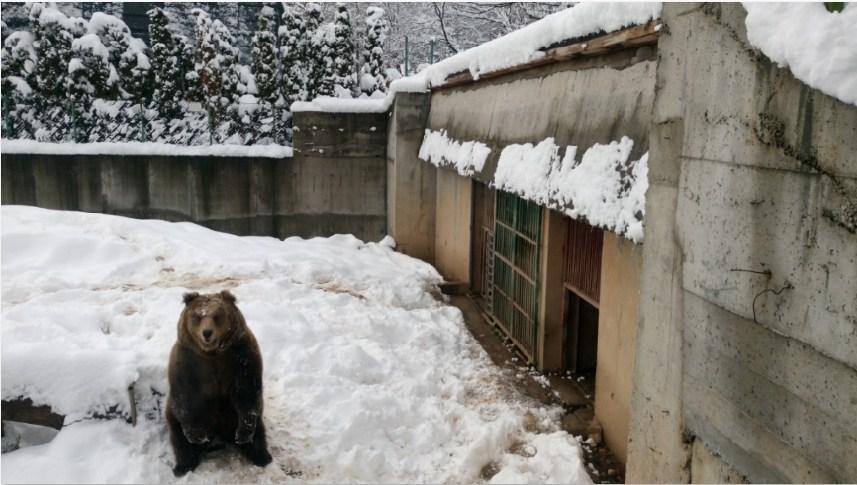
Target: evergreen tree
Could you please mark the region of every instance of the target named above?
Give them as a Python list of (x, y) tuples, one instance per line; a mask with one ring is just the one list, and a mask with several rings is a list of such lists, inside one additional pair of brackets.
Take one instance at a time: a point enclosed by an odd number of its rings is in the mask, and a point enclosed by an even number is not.
[(310, 3), (306, 5), (305, 16), (305, 38), (308, 40), (305, 52), (306, 66), (305, 97), (304, 99), (309, 100), (316, 98), (324, 78), (325, 68), (325, 62), (324, 57), (326, 53), (324, 49), (323, 35), (319, 35), (319, 31), (322, 21), (322, 11), (320, 6), (316, 3)]
[(280, 90), (288, 109), (293, 102), (306, 100), (307, 40), (306, 25), (293, 4), (283, 4), (284, 11), (281, 17), (281, 25), (278, 32), (279, 36), (279, 48), (281, 79)]
[(72, 137), (74, 141), (81, 142), (90, 141), (90, 135), (96, 123), (96, 116), (93, 109), (93, 102), (99, 93), (105, 92), (110, 76), (109, 53), (96, 34), (88, 34), (72, 42), (72, 58), (68, 65), (69, 75), (66, 79), (67, 84), (66, 88), (70, 104), (69, 112)]
[(270, 6), (264, 6), (258, 16), (258, 24), (252, 40), (252, 71), (254, 75), (259, 98), (269, 103), (273, 103), (277, 96), (277, 72), (276, 39), (272, 29), (275, 22), (275, 12)]
[(150, 20), (149, 27), (149, 32), (151, 47), (151, 69), (153, 73), (154, 89), (152, 95), (152, 103), (161, 118), (167, 120), (175, 119), (181, 116), (181, 102), (182, 98), (181, 81), (183, 77), (182, 69), (179, 58), (182, 46), (177, 44), (169, 28), (169, 20), (163, 10), (156, 7), (147, 12)]
[(249, 123), (243, 123), (245, 130), (245, 141), (262, 136), (273, 136), (277, 138), (278, 123), (280, 115), (276, 101), (279, 96), (278, 83), (278, 67), (277, 63), (276, 40), (273, 30), (275, 24), (276, 14), (272, 7), (264, 6), (258, 16), (257, 28), (252, 40), (252, 70), (255, 80), (257, 91), (257, 97), (264, 106), (260, 106), (254, 112)]
[(214, 40), (217, 46), (217, 62), (221, 79), (220, 83), (221, 87), (220, 100), (223, 116), (225, 136), (228, 137), (236, 133), (239, 121), (238, 105), (240, 94), (239, 90), (240, 78), (238, 59), (238, 49), (234, 47), (234, 38), (225, 25), (219, 20), (215, 20), (212, 24), (214, 35)]
[(34, 99), (32, 85), (36, 58), (33, 46), (33, 38), (31, 33), (24, 31), (19, 31), (7, 35), (3, 42), (2, 57), (2, 79), (3, 107), (2, 134), (3, 138), (32, 138), (34, 134), (35, 116), (36, 112), (33, 103)]
[(312, 52), (316, 53), (314, 60), (314, 65), (315, 69), (314, 74), (316, 82), (315, 97), (324, 96), (331, 96), (335, 94), (335, 87), (337, 79), (335, 61), (335, 25), (332, 23), (326, 23), (319, 27), (313, 39), (313, 45)]
[(353, 41), (353, 35), (350, 17), (347, 7), (344, 3), (337, 3), (336, 7), (335, 26), (335, 38), (333, 47), (334, 71), (335, 75), (334, 80), (335, 85), (341, 89), (342, 93), (347, 92), (353, 97), (356, 84), (355, 78), (355, 63)]
[(384, 52), (383, 47), (388, 30), (388, 26), (383, 9), (378, 7), (368, 7), (365, 21), (367, 26), (366, 37), (363, 55), (363, 65), (361, 69), (361, 75), (360, 86), (363, 92), (370, 96), (375, 90), (386, 91), (386, 82), (384, 70)]
[(175, 36), (180, 73), (180, 81), (184, 98), (193, 101), (201, 101), (201, 90), (197, 73), (195, 69), (196, 55), (194, 42), (182, 35)]
[(32, 29), (35, 41), (34, 46), (38, 61), (35, 70), (35, 88), (39, 98), (46, 106), (55, 106), (65, 102), (66, 81), (73, 37), (67, 27), (68, 21), (65, 15), (52, 8), (45, 8), (39, 4), (34, 4), (31, 13)]

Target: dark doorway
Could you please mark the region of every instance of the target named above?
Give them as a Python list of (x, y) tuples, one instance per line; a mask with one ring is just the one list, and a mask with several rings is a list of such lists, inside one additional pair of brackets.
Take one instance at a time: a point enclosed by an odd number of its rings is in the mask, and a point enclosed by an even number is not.
[(598, 328), (599, 312), (598, 308), (586, 299), (567, 289), (565, 301), (565, 327), (566, 331), (564, 359), (565, 365), (565, 370), (569, 371), (586, 394), (592, 395), (594, 391), (594, 381), (597, 362)]

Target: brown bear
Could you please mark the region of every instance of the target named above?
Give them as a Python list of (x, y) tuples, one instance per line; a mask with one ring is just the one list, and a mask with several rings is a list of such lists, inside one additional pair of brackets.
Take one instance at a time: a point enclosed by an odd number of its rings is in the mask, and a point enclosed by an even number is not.
[(265, 430), (262, 419), (262, 359), (257, 342), (236, 305), (236, 299), (228, 290), (213, 294), (188, 293), (184, 295), (185, 306), (178, 321), (177, 340), (171, 351), (168, 374), (170, 388), (166, 409), (166, 417), (176, 461), (173, 471), (176, 476), (181, 476), (196, 468), (205, 452), (228, 443), (234, 443), (240, 452), (256, 465), (264, 467), (273, 460), (267, 448)]

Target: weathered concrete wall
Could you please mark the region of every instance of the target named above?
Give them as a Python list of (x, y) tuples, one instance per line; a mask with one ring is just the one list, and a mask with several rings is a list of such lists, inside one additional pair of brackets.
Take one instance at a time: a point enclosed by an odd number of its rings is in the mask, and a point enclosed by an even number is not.
[(664, 4), (663, 19), (666, 27), (659, 43), (658, 87), (651, 144), (643, 271), (643, 291), (635, 385), (635, 407), (628, 481), (681, 481), (701, 475), (688, 470), (695, 462), (682, 438), (694, 437), (737, 474), (753, 482), (857, 481), (857, 331), (857, 234), (848, 219), (857, 206), (857, 109), (809, 88), (753, 50), (746, 41), (743, 7), (737, 4)]
[(434, 262), (436, 179), (436, 168), (419, 159), (418, 154), (424, 135), (430, 104), (430, 95), (422, 93), (397, 93), (393, 111), (390, 119), (387, 152), (387, 175), (388, 179), (387, 198), (387, 212), (389, 233), (397, 241), (397, 250), (407, 254), (430, 262)]
[(510, 143), (536, 143), (553, 136), (558, 146), (575, 145), (585, 149), (595, 143), (608, 143), (626, 135), (636, 141), (630, 159), (636, 160), (648, 150), (648, 135), (653, 94), (655, 65), (652, 49), (647, 47), (594, 58), (570, 61), (454, 88), (437, 90), (432, 93), (429, 127), (434, 130), (445, 129), (455, 140), (479, 140), (493, 149), (482, 172), (473, 178), (491, 183), (501, 150)]
[(191, 157), (84, 155), (2, 155), (2, 203), (33, 205), (45, 208), (107, 213), (133, 217), (196, 222), (216, 230), (242, 235), (291, 236), (309, 237), (351, 232), (361, 239), (378, 240), (386, 234), (386, 114), (358, 114), (296, 113), (295, 158), (281, 159), (234, 157)]
[(599, 309), (597, 362), (595, 384), (595, 414), (602, 426), (605, 442), (623, 463), (627, 458), (627, 443), (630, 425), (640, 288), (643, 248), (610, 232), (604, 232), (601, 262), (600, 301)]
[(434, 261), (436, 267), (448, 282), (470, 283), (470, 257), (472, 229), (472, 186), (473, 182), (470, 178), (461, 176), (455, 171), (444, 169), (437, 169), (436, 182), (437, 186), (436, 197), (436, 224), (435, 228)]

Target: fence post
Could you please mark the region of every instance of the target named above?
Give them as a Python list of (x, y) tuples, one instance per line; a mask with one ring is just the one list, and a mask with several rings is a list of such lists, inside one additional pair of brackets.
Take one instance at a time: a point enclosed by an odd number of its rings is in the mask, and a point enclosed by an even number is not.
[(145, 143), (146, 139), (145, 122), (144, 106), (141, 100), (140, 105), (139, 119), (140, 127), (140, 141)]
[(405, 35), (405, 45), (404, 68), (404, 75), (407, 76), (409, 75), (409, 39), (407, 35)]
[(436, 40), (433, 36), (430, 40), (430, 64), (434, 64), (434, 61), (435, 41)]

